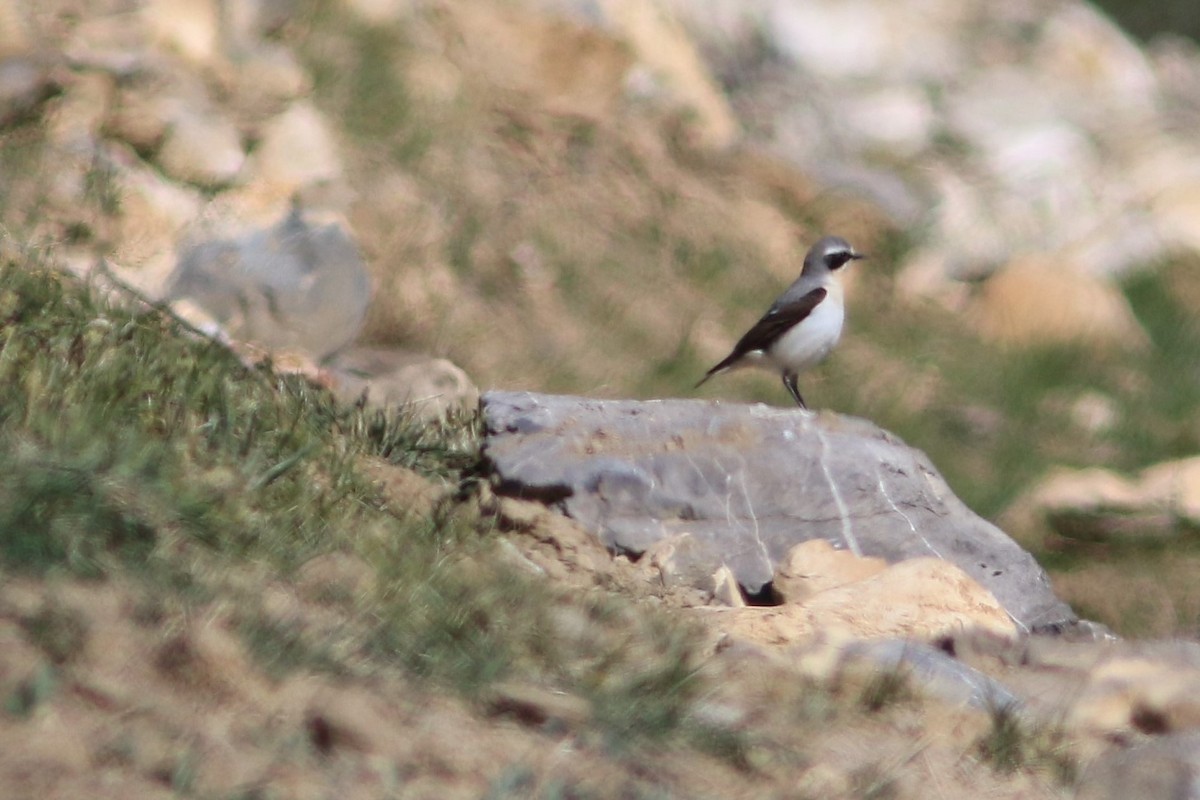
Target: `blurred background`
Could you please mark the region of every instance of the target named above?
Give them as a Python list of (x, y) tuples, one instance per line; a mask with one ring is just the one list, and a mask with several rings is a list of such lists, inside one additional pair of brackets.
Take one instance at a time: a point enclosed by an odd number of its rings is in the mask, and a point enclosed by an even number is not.
[(477, 386), (635, 398), (689, 396), (790, 405), (776, 376), (742, 372), (691, 388), (797, 273), (805, 248), (822, 233), (840, 234), (873, 257), (850, 270), (848, 328), (834, 357), (800, 381), (811, 407), (866, 417), (928, 453), (960, 497), (1033, 550), (1076, 611), (1132, 636), (1200, 631), (1200, 154), (1200, 21), (1186, 3), (889, 0), (131, 0), (0, 0), (0, 248), (51, 258), (77, 273), (114, 275), (215, 329), (308, 359), (314, 373), (360, 392), (363, 379), (448, 387), (467, 405)]

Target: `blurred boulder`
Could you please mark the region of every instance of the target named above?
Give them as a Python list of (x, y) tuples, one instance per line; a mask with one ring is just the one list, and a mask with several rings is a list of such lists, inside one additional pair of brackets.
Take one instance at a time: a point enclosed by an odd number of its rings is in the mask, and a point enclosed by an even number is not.
[(109, 74), (92, 72), (75, 75), (61, 87), (62, 91), (47, 107), (45, 116), (48, 138), (55, 144), (76, 152), (89, 151), (99, 139), (114, 102), (116, 81)]
[(479, 392), (464, 371), (446, 359), (382, 348), (354, 347), (337, 354), (327, 366), (326, 374), (336, 395), (346, 403), (353, 403), (364, 397), (369, 405), (379, 407), (401, 407), (419, 420), (443, 419), (452, 414), (472, 411), (478, 406)]
[(161, 173), (146, 165), (127, 149), (114, 146), (104, 150), (105, 164), (109, 164), (112, 199), (117, 211), (111, 229), (114, 239), (111, 261), (121, 277), (151, 297), (161, 297), (175, 265), (175, 248), (181, 236), (200, 214), (205, 201), (199, 190), (165, 179)]
[(1149, 338), (1136, 319), (1125, 297), (1111, 281), (1096, 277), (1076, 268), (1069, 257), (1026, 257), (1009, 264), (985, 281), (976, 303), (975, 320), (981, 332), (992, 341), (1017, 345), (1073, 343), (1136, 351), (1149, 346)]
[(262, 43), (231, 62), (223, 77), (234, 104), (247, 114), (260, 114), (271, 111), (282, 111), (286, 103), (308, 93), (312, 87), (312, 79), (293, 53), (291, 49), (278, 44)]
[(250, 170), (250, 180), (269, 186), (278, 196), (285, 197), (307, 186), (322, 182), (334, 181), (342, 176), (342, 166), (337, 144), (329, 124), (324, 117), (311, 103), (300, 101), (290, 106), (287, 111), (267, 121), (260, 132), (261, 139), (254, 154)]
[(255, 230), (236, 238), (201, 241), (183, 250), (166, 294), (172, 300), (189, 299), (212, 314), (234, 339), (247, 340), (269, 348), (298, 348), (320, 359), (351, 343), (361, 329), (371, 294), (371, 285), (363, 261), (349, 232), (338, 222), (315, 226), (305, 220), (299, 209), (294, 209), (272, 228)]
[(220, 187), (235, 182), (247, 158), (240, 132), (230, 119), (215, 111), (204, 112), (182, 111), (176, 115), (166, 130), (157, 161), (167, 175), (180, 181), (206, 188)]
[(1147, 647), (1147, 653), (1114, 654), (1101, 660), (1090, 669), (1074, 701), (1068, 722), (1073, 728), (1091, 735), (1110, 738), (1125, 737), (1140, 733), (1158, 735), (1200, 730), (1200, 650), (1194, 643), (1178, 642), (1171, 652)]
[(156, 43), (198, 64), (211, 63), (221, 52), (222, 42), (221, 17), (223, 4), (216, 0), (142, 0), (141, 14), (148, 34)]
[(127, 143), (141, 152), (149, 152), (158, 148), (163, 139), (175, 113), (179, 107), (203, 101), (194, 97), (196, 90), (193, 86), (185, 94), (163, 75), (145, 72), (135, 78), (127, 79), (121, 83), (116, 96), (113, 109), (106, 122), (106, 130), (109, 135)]
[(1064, 537), (1091, 540), (1115, 540), (1138, 541), (1177, 537), (1188, 531), (1200, 530), (1200, 456), (1160, 463), (1144, 470), (1135, 477), (1127, 478), (1109, 470), (1094, 468), (1080, 470), (1062, 469), (1048, 475), (1016, 501), (1004, 514), (1013, 527), (1030, 530), (1046, 529)]

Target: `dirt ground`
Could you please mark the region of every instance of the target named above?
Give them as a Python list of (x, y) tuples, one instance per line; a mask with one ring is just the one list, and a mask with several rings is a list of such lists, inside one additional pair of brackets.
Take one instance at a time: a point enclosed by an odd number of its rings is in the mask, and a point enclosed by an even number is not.
[[(596, 732), (588, 702), (536, 684), (503, 681), (470, 700), (431, 682), (342, 654), (337, 671), (287, 654), (277, 638), (257, 653), (243, 625), (244, 598), (252, 593), (281, 628), (317, 631), (356, 624), (351, 607), (324, 602), (336, 587), (353, 594), (362, 576), (352, 556), (323, 556), (286, 582), (246, 570), (220, 575), (207, 598), (189, 599), (151, 589), (134, 579), (5, 578), (0, 593), (0, 782), (6, 797), (423, 798), (905, 797), (1044, 798), (1065, 796), (1067, 789), (1049, 768), (1032, 762), (1006, 773), (984, 759), (980, 747), (994, 724), (985, 712), (951, 708), (901, 689), (868, 703), (869, 678), (820, 675), (811, 652), (803, 658), (728, 639), (712, 628), (702, 669), (712, 690), (692, 710), (710, 733), (706, 740), (628, 746)], [(664, 588), (650, 566), (612, 557), (572, 523), (534, 505), (489, 497), (473, 500), (497, 520), (501, 555), (577, 593), (610, 593), (632, 600), (631, 609), (666, 608), (684, 625), (711, 617), (699, 592)]]

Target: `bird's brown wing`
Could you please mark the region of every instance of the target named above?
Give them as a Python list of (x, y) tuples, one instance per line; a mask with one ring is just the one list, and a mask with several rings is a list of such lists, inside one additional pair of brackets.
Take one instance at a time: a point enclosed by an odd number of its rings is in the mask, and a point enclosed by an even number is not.
[(827, 295), (826, 288), (817, 288), (793, 301), (773, 306), (737, 343), (730, 354), (707, 372), (701, 383), (713, 375), (731, 366), (748, 353), (758, 350), (765, 350), (791, 328), (809, 316), (816, 307)]

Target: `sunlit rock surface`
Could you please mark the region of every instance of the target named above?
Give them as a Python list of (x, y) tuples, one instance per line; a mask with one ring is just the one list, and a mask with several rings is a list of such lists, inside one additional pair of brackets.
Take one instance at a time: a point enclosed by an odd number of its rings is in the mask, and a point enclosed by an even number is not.
[(876, 556), (891, 562), (929, 556), (949, 561), (991, 592), (1023, 630), (1062, 625), (1075, 616), (1051, 591), (1046, 575), (1027, 552), (956, 498), (925, 455), (864, 420), (825, 413), (815, 415), (787, 409), (684, 400), (612, 401), (516, 392), (489, 392), (482, 397), (487, 434), (485, 453), (498, 476), (501, 492), (554, 502), (597, 534), (609, 547), (638, 556), (662, 541), (673, 541), (676, 572), (682, 580), (699, 581), (727, 564), (747, 594), (761, 593), (795, 544), (819, 538), (859, 556)]

